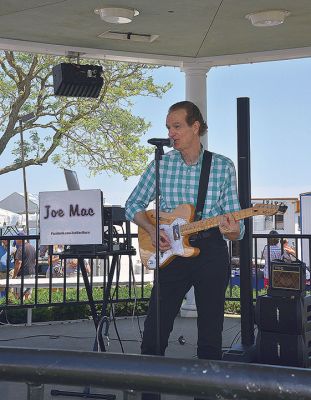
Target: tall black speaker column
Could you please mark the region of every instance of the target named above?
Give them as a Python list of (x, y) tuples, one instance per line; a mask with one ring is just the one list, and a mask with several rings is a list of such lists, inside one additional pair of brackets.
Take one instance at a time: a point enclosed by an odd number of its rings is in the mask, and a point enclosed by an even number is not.
[[(245, 229), (244, 239), (240, 241), (240, 286), (241, 308), (241, 339), (242, 345), (249, 346), (254, 345), (254, 317), (253, 302), (252, 279), (252, 219), (244, 219)], [(242, 209), (251, 207), (251, 184), (250, 161), (250, 113), (249, 98), (237, 98), (237, 137), (238, 159), (238, 187), (240, 204)]]
[[(244, 237), (240, 242), (240, 291), (241, 313), (241, 345), (231, 349), (224, 354), (224, 359), (227, 360), (246, 362), (254, 361), (255, 357), (254, 334), (254, 311), (253, 302), (252, 279), (252, 223), (251, 219), (244, 219), (245, 229), (245, 233)], [(237, 98), (237, 136), (238, 158), (238, 187), (240, 204), (242, 209), (251, 207), (251, 184), (250, 161), (250, 117), (249, 98)]]

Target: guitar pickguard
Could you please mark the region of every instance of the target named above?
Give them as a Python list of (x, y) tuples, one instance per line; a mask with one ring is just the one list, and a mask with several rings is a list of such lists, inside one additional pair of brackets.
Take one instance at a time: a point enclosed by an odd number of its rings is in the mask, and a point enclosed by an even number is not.
[[(165, 252), (160, 252), (159, 259), (159, 264), (161, 265), (165, 263), (167, 259), (173, 256), (182, 256), (185, 252), (183, 242), (183, 237), (181, 236), (180, 229), (181, 226), (188, 222), (184, 219), (180, 218), (176, 218), (172, 224), (168, 225), (160, 225), (160, 230), (164, 230), (169, 239), (171, 244), (171, 248)], [(150, 257), (147, 262), (147, 267), (150, 269), (156, 269), (156, 255), (154, 252)]]

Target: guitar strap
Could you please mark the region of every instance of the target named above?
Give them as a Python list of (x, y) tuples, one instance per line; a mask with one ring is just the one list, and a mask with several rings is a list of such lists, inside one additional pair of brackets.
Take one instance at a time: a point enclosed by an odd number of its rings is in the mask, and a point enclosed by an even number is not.
[(196, 206), (195, 213), (194, 221), (198, 221), (202, 219), (202, 217), (207, 190), (209, 179), (211, 164), (212, 157), (212, 153), (206, 150), (205, 149), (203, 156), (202, 164), (199, 183), (197, 202)]

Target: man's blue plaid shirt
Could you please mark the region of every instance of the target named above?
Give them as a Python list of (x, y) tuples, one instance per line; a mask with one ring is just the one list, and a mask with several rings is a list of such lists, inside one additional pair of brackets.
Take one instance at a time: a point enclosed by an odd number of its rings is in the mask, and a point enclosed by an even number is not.
[[(179, 151), (173, 150), (164, 154), (160, 163), (160, 211), (171, 212), (180, 204), (192, 204), (196, 206), (203, 153), (202, 149), (198, 162), (194, 165), (187, 165), (184, 161)], [(237, 193), (237, 189), (235, 168), (233, 162), (228, 158), (213, 152), (208, 188), (202, 217), (203, 219), (231, 212), (240, 210), (240, 206)], [(155, 165), (153, 160), (149, 165), (141, 177), (139, 182), (129, 197), (125, 205), (126, 211), (126, 218), (131, 221), (137, 212), (145, 210), (148, 206), (155, 198)], [(244, 236), (244, 224), (241, 220), (240, 238)]]

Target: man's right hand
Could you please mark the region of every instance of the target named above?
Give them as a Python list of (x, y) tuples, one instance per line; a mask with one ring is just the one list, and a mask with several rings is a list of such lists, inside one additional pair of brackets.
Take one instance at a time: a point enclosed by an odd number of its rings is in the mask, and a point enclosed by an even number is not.
[[(164, 252), (170, 249), (171, 248), (171, 244), (169, 239), (165, 231), (160, 229), (159, 236), (160, 236), (159, 247), (161, 252)], [(153, 246), (156, 247), (156, 230), (154, 226), (154, 231), (151, 233), (149, 232), (152, 242)]]
[[(150, 221), (147, 217), (145, 212), (143, 211), (142, 211), (135, 214), (134, 221), (135, 223), (149, 233), (153, 246), (156, 247), (156, 228)], [(159, 242), (160, 251), (164, 252), (170, 249), (171, 245), (168, 237), (164, 230), (160, 230), (159, 234), (160, 238), (160, 244)]]

